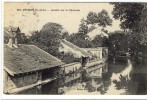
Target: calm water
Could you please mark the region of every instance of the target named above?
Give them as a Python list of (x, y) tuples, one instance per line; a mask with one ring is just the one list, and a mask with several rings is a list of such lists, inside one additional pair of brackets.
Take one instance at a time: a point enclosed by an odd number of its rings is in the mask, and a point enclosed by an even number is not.
[[(42, 86), (41, 90), (41, 94), (53, 94), (74, 95), (86, 94), (91, 95), (142, 95), (147, 94), (147, 64), (136, 64), (132, 61), (129, 59), (123, 58), (125, 59), (120, 59), (115, 61), (117, 62), (106, 63), (105, 65), (105, 69), (103, 71), (102, 78), (95, 78), (89, 77), (85, 82), (81, 81), (81, 76), (78, 77), (76, 74), (77, 79), (73, 81), (67, 82), (69, 83), (64, 84), (65, 78), (58, 79), (51, 82)], [(66, 77), (67, 79), (71, 77), (76, 77), (73, 75), (71, 75)]]
[(71, 94), (69, 95), (76, 94), (86, 94), (93, 95), (91, 94), (108, 95), (126, 95), (124, 94), (134, 95), (139, 94), (137, 95), (143, 94), (147, 94), (147, 66), (144, 64), (136, 64), (132, 61), (129, 59), (119, 59), (121, 60), (116, 60), (116, 62), (114, 63), (109, 63), (105, 65), (105, 69), (103, 75), (102, 73), (102, 78), (89, 78), (87, 81), (83, 82), (82, 83), (80, 78), (74, 81), (72, 81), (66, 84), (67, 85), (62, 84), (61, 80), (63, 80), (64, 79), (59, 79), (43, 86), (42, 89), (42, 93), (45, 94), (57, 94), (63, 91), (64, 89), (64, 93), (62, 94)]
[(136, 64), (132, 61), (129, 59), (122, 59), (116, 62), (117, 63), (112, 63), (108, 65), (108, 72), (104, 74), (103, 75), (103, 82), (104, 88), (101, 94), (121, 94), (140, 95), (147, 94), (147, 65), (145, 64)]

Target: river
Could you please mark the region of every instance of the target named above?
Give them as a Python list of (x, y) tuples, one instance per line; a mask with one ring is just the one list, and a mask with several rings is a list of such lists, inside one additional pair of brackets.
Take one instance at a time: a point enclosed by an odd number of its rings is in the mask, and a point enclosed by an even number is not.
[(113, 95), (140, 95), (147, 94), (147, 65), (145, 64), (137, 64), (129, 59), (121, 59), (119, 62), (119, 60), (115, 63), (110, 63), (108, 68), (108, 73), (105, 73), (103, 76), (104, 91), (100, 94)]
[[(142, 95), (147, 94), (147, 64), (137, 64), (132, 61), (129, 59), (128, 59), (125, 58), (117, 60), (114, 64), (114, 62), (108, 63), (105, 65), (106, 71), (102, 74), (102, 78), (92, 78), (89, 80), (85, 82), (81, 83), (81, 81), (79, 80), (72, 82), (67, 85), (63, 85), (64, 89), (66, 88), (66, 91), (64, 91), (65, 96), (66, 95), (87, 95), (85, 94), (92, 95)], [(56, 94), (55, 89), (54, 87), (50, 92), (49, 94)], [(81, 84), (86, 87), (80, 89)], [(56, 90), (57, 92), (59, 88), (57, 88)], [(53, 92), (54, 90), (54, 93)]]
[(89, 80), (83, 81), (82, 81), (80, 73), (79, 75), (72, 75), (65, 77), (68, 79), (72, 77), (76, 77), (76, 80), (72, 81), (69, 82), (65, 84), (65, 78), (61, 78), (53, 81), (49, 83), (42, 85), (41, 92), (41, 94), (54, 95), (54, 94), (71, 95), (143, 95), (147, 94), (147, 63), (142, 64), (138, 64), (132, 61), (128, 58), (120, 58), (122, 59), (118, 59), (114, 62), (107, 62), (104, 67), (102, 77), (100, 78), (95, 78), (91, 77), (87, 79)]

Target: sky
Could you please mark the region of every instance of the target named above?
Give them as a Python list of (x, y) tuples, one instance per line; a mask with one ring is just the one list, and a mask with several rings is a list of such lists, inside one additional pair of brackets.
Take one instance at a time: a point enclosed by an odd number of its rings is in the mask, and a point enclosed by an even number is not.
[[(51, 22), (57, 23), (63, 25), (63, 28), (71, 34), (77, 32), (79, 27), (80, 21), (83, 18), (87, 19), (86, 18), (87, 14), (91, 11), (98, 13), (99, 12), (103, 9), (105, 9), (113, 20), (112, 26), (110, 28), (109, 25), (106, 29), (110, 32), (110, 31), (112, 32), (116, 30), (120, 30), (119, 23), (120, 25), (120, 21), (118, 20), (114, 20), (114, 19), (111, 13), (113, 9), (113, 5), (111, 5), (108, 3), (5, 3), (4, 6), (4, 27), (12, 26), (16, 27), (20, 27), (21, 31), (27, 35), (30, 35), (31, 32), (36, 30), (40, 30), (46, 23)], [(31, 10), (34, 9), (36, 10)]]

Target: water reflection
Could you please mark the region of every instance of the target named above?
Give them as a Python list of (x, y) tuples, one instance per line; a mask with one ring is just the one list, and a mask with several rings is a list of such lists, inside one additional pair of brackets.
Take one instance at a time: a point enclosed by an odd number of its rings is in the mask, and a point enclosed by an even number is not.
[[(109, 64), (109, 72), (104, 75), (103, 76), (103, 81), (105, 93), (106, 95), (111, 94), (115, 95), (118, 94), (118, 95), (121, 94), (147, 94), (147, 88), (146, 90), (147, 84), (147, 76), (146, 71), (144, 74), (143, 71), (138, 71), (141, 70), (146, 70), (146, 66), (145, 64), (141, 65), (136, 64), (129, 59), (127, 59), (126, 65), (122, 66), (122, 64), (118, 65), (118, 63)], [(119, 67), (124, 67), (122, 68), (116, 68), (116, 66)], [(124, 64), (126, 63), (124, 62), (123, 62)]]
[[(102, 81), (102, 85), (96, 89), (98, 93), (102, 94), (103, 95), (124, 95), (131, 94), (129, 95), (142, 94), (147, 94), (147, 75), (146, 70), (147, 72), (147, 68), (146, 64), (137, 64), (132, 61), (129, 59), (120, 59), (113, 63), (108, 64), (108, 72), (104, 73), (103, 72)], [(96, 85), (95, 86), (96, 88)]]
[(126, 95), (147, 94), (147, 64), (137, 64), (132, 61), (129, 59), (124, 58), (122, 59), (116, 59), (115, 63), (111, 62), (109, 63), (105, 63), (104, 67), (103, 68), (103, 72), (102, 77), (88, 77), (86, 81), (82, 81), (82, 74), (80, 73), (74, 73), (67, 76), (66, 77), (55, 80), (47, 84), (42, 85), (41, 92), (41, 94), (55, 94), (74, 95), (87, 95), (85, 94), (92, 95)]

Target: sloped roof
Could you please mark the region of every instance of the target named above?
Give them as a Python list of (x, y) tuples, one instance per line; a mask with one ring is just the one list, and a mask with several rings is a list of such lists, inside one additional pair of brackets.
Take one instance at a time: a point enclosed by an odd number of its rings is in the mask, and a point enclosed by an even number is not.
[(103, 60), (92, 60), (86, 64), (87, 69), (88, 68), (92, 67), (96, 65), (102, 64), (103, 62)]
[(19, 43), (18, 48), (10, 48), (6, 45), (4, 45), (4, 68), (9, 74), (13, 75), (17, 74), (30, 72), (40, 70), (46, 69), (57, 66), (64, 64), (65, 63), (63, 63), (58, 59), (48, 53), (37, 47), (33, 45), (26, 45), (20, 44)]
[(10, 32), (10, 31), (13, 32), (20, 31), (19, 27), (4, 27), (4, 29)]
[(103, 47), (99, 47), (97, 48), (81, 48), (84, 50), (89, 51), (93, 51), (102, 50)]
[(72, 62), (74, 63), (65, 64), (61, 66), (61, 67), (65, 68), (63, 67), (68, 67), (74, 65), (81, 65), (81, 63), (79, 62)]
[(14, 37), (13, 33), (9, 31), (8, 32), (5, 28), (4, 31), (4, 37)]
[(11, 31), (16, 32), (16, 31), (20, 31), (19, 27), (11, 27)]
[(108, 49), (108, 47), (98, 47), (94, 48), (81, 48), (87, 51), (89, 50), (93, 51), (91, 50), (97, 50)]
[(96, 35), (101, 35), (103, 38), (105, 36), (106, 37), (110, 36), (109, 35), (102, 31), (101, 30), (100, 28), (96, 27), (96, 28), (89, 32), (88, 35), (91, 39), (94, 39)]
[(11, 27), (4, 27), (4, 31), (5, 30), (9, 32), (11, 31)]
[(91, 54), (87, 52), (81, 48), (80, 48), (77, 46), (68, 41), (64, 39), (63, 39), (60, 41), (69, 47), (75, 50), (76, 51), (77, 51), (81, 52), (82, 56), (87, 57), (91, 57)]
[(16, 33), (14, 32), (20, 31), (19, 27), (4, 27), (4, 37), (15, 37), (16, 35)]

